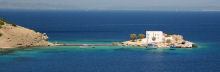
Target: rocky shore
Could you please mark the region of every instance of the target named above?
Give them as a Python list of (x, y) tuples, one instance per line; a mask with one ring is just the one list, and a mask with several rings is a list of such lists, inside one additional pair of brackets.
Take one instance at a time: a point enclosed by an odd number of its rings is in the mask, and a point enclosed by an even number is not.
[(11, 24), (8, 22), (2, 19), (0, 21), (0, 48), (11, 48), (28, 47), (45, 46), (53, 46), (54, 44), (47, 41), (48, 37), (45, 32), (44, 34), (43, 32), (43, 34), (39, 32), (26, 28), (13, 24)]

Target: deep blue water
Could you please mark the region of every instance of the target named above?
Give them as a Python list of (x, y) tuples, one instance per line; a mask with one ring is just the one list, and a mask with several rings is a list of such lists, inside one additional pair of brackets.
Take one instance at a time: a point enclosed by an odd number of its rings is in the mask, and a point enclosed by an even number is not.
[(107, 47), (87, 48), (83, 49), (78, 47), (56, 47), (36, 48), (13, 50), (1, 50), (0, 55), (0, 72), (196, 72), (194, 71), (203, 72), (219, 72), (220, 70), (220, 27), (220, 12), (168, 12), (140, 11), (24, 11), (2, 10), (0, 12), (0, 16), (6, 19), (12, 23), (36, 30), (40, 32), (44, 32), (48, 34), (50, 41), (54, 42), (54, 41), (70, 43), (111, 43), (111, 42), (128, 40), (131, 33), (145, 33), (146, 30), (161, 30), (168, 33), (180, 34), (184, 36), (184, 39), (195, 42), (199, 45), (199, 48), (189, 49), (178, 49), (174, 50), (164, 49), (150, 49), (126, 47)]

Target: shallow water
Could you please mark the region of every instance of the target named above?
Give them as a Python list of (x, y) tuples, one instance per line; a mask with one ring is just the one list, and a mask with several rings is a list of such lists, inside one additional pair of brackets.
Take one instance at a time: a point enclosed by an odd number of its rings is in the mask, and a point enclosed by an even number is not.
[(36, 48), (32, 48), (17, 50), (13, 52), (0, 56), (0, 64), (1, 66), (0, 71), (5, 72), (15, 72), (19, 71), (26, 72), (65, 72), (103, 72), (132, 72), (136, 71), (141, 72), (157, 72), (166, 71), (170, 72), (171, 70), (174, 72), (181, 72), (185, 71), (190, 72), (198, 71), (203, 72), (218, 72), (219, 70), (220, 59), (219, 54), (219, 49), (216, 44), (207, 44), (203, 47), (198, 48), (180, 49), (171, 50), (167, 49), (147, 49), (143, 48), (123, 47), (98, 47), (94, 48), (90, 47), (86, 48), (74, 47), (58, 47)]
[(220, 72), (220, 47), (219, 49), (220, 43), (220, 24), (220, 13), (218, 12), (144, 12), (146, 11), (139, 12), (109, 11), (111, 12), (99, 11), (87, 11), (89, 12), (81, 11), (34, 11), (0, 11), (0, 16), (5, 18), (13, 23), (37, 30), (41, 32), (46, 32), (50, 38), (49, 41), (53, 42), (72, 43), (77, 43), (82, 44), (86, 43), (97, 44), (110, 44), (113, 42), (120, 42), (129, 39), (129, 34), (134, 33), (143, 33), (147, 30), (162, 30), (168, 32), (184, 35), (184, 39), (192, 41), (198, 44), (200, 48), (177, 49), (173, 50), (165, 49), (150, 49), (134, 47), (110, 47), (106, 46), (81, 48), (76, 46), (66, 46), (46, 47), (32, 48), (18, 49), (0, 50), (0, 72), (197, 72)]

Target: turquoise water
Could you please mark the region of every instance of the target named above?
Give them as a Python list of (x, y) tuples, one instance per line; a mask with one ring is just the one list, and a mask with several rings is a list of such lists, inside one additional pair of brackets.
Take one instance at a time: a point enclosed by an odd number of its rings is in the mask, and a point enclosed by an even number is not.
[(98, 47), (94, 48), (90, 47), (86, 48), (74, 47), (58, 47), (36, 48), (30, 48), (17, 50), (13, 52), (6, 54), (1, 54), (0, 61), (1, 66), (0, 70), (6, 72), (15, 72), (19, 71), (26, 72), (53, 72), (90, 72), (101, 72), (105, 71), (106, 72), (134, 72), (132, 71), (144, 72), (148, 71), (153, 72), (169, 71), (171, 70), (175, 72), (180, 72), (185, 71), (189, 72), (200, 71), (208, 72), (206, 71), (218, 71), (220, 58), (216, 57), (220, 54), (215, 53), (220, 49), (215, 48), (216, 44), (212, 44), (212, 47), (207, 48), (204, 43), (204, 46), (199, 48), (189, 49), (178, 49), (174, 50), (164, 49), (147, 49), (143, 48), (123, 47)]
[(169, 32), (177, 34), (182, 34), (186, 40), (192, 41), (198, 44), (199, 48), (177, 49), (173, 50), (165, 49), (150, 49), (135, 47), (124, 47), (116, 46), (110, 47), (106, 46), (81, 48), (76, 46), (65, 46), (45, 47), (41, 47), (18, 49), (12, 49), (0, 50), (0, 72), (198, 72), (220, 72), (220, 47), (220, 24), (220, 12), (167, 12), (127, 11), (58, 11), (0, 11), (0, 16), (3, 17), (13, 23), (42, 32), (46, 32), (50, 38), (49, 41), (53, 42), (72, 43), (82, 44), (86, 43), (97, 44), (110, 44), (113, 42), (119, 42), (124, 41), (129, 39), (129, 34), (134, 33), (145, 33), (145, 30), (161, 30), (165, 32)]

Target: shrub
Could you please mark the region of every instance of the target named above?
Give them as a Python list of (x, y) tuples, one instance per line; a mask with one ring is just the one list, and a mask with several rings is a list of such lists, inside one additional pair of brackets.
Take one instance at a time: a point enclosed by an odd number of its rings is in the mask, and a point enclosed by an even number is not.
[(166, 35), (165, 37), (170, 37), (170, 35)]
[(136, 34), (130, 34), (130, 40), (132, 40), (134, 42), (137, 37)]
[(179, 40), (176, 36), (175, 39), (174, 37), (175, 41), (179, 41)]
[[(0, 26), (3, 25), (4, 25), (4, 21), (5, 22), (12, 25), (12, 26), (16, 27), (17, 25), (16, 24), (12, 24), (6, 20), (2, 18), (0, 18)], [(1, 28), (2, 27), (0, 27), (0, 28)]]
[(144, 34), (140, 34), (138, 35), (139, 39), (142, 39), (146, 36)]
[(156, 39), (156, 37), (153, 37), (152, 40), (155, 41)]
[(167, 35), (174, 35), (171, 33), (167, 33)]
[(171, 41), (172, 40), (168, 39), (167, 38), (166, 43), (171, 43)]
[(15, 27), (18, 25), (14, 24), (10, 24)]
[(166, 33), (168, 34), (164, 37), (169, 37), (174, 34), (171, 33)]
[(11, 23), (6, 20), (2, 18), (0, 18), (0, 21), (5, 22), (9, 24)]
[(0, 20), (0, 25), (4, 25), (5, 24), (1, 21)]
[(39, 31), (34, 30), (33, 31), (37, 33)]
[(3, 26), (4, 24), (1, 20), (0, 23), (0, 29), (2, 28), (2, 24)]
[(2, 35), (2, 33), (0, 33), (0, 38)]

